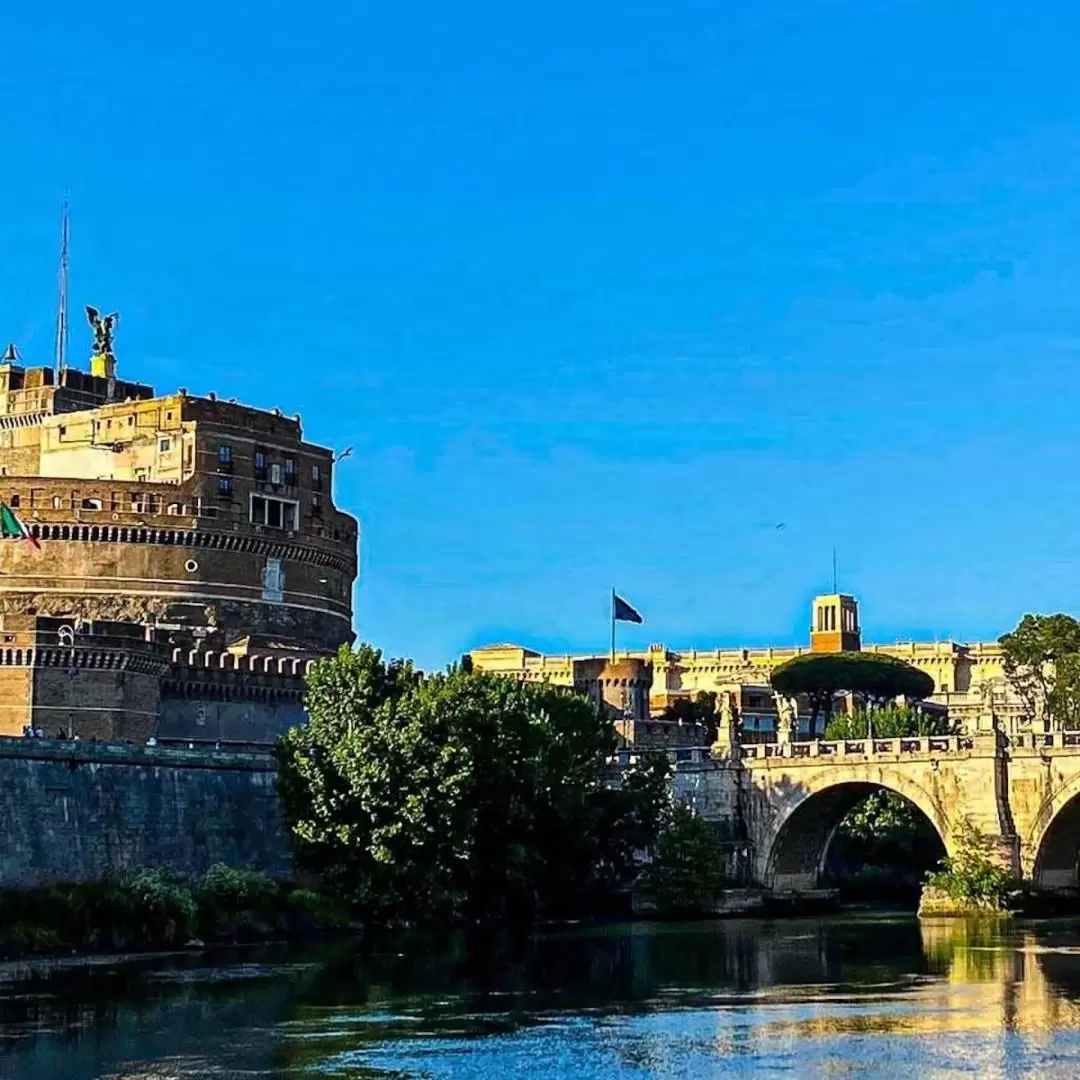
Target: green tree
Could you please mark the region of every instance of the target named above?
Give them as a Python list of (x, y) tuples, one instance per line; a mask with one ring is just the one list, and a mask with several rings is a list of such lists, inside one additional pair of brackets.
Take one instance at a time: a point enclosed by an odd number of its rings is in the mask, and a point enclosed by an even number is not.
[(935, 712), (925, 712), (908, 705), (890, 705), (872, 710), (860, 709), (850, 714), (845, 713), (831, 717), (825, 729), (824, 737), (828, 740), (857, 739), (866, 738), (871, 728), (875, 738), (892, 738), (955, 734), (956, 726), (946, 715)]
[(640, 885), (641, 891), (655, 901), (658, 910), (664, 914), (687, 915), (712, 912), (724, 883), (723, 861), (715, 827), (706, 822), (689, 808), (679, 806), (673, 808), (656, 844), (654, 857), (644, 872)]
[(292, 729), (277, 746), (283, 802), (295, 837), (297, 860), (373, 919), (388, 921), (523, 916), (581, 905), (601, 887), (611, 888), (634, 871), (635, 851), (647, 850), (655, 840), (666, 792), (666, 762), (646, 761), (615, 790), (605, 783), (605, 770), (616, 743), (614, 726), (589, 699), (549, 685), (527, 684), (462, 669), (421, 677), (406, 664), (384, 662), (377, 651), (364, 647), (320, 662), (312, 673), (308, 725)]
[(819, 716), (824, 718), (826, 727), (831, 718), (834, 699), (842, 691), (852, 692), (870, 704), (882, 704), (901, 696), (914, 701), (930, 696), (934, 689), (933, 678), (899, 659), (885, 654), (849, 651), (824, 654), (809, 654), (796, 657), (775, 668), (770, 678), (773, 688), (786, 697), (806, 696), (811, 706), (811, 732), (816, 730)]
[(1006, 677), (1023, 702), (1029, 716), (1038, 716), (1043, 708), (1055, 726), (1070, 729), (1080, 728), (1080, 623), (1070, 615), (1060, 613), (1051, 615), (1026, 614), (1014, 630), (999, 637)]

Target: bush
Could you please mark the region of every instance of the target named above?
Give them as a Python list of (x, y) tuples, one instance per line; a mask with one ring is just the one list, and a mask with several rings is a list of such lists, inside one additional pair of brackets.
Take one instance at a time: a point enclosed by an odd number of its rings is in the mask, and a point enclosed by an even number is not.
[(993, 842), (967, 820), (958, 832), (955, 843), (956, 855), (941, 860), (939, 869), (928, 874), (925, 883), (927, 889), (937, 890), (954, 900), (970, 904), (974, 907), (1005, 911), (1008, 895), (1016, 887), (1012, 876), (993, 859)]
[(642, 892), (653, 899), (660, 913), (677, 915), (712, 913), (724, 883), (723, 867), (716, 829), (688, 808), (680, 806), (674, 808), (657, 842), (653, 860), (644, 872), (641, 883)]
[(170, 943), (179, 937), (186, 941), (195, 934), (198, 924), (198, 910), (191, 892), (183, 885), (179, 876), (173, 871), (156, 868), (137, 870), (128, 875), (122, 883), (131, 894), (137, 911), (141, 916), (145, 940)]

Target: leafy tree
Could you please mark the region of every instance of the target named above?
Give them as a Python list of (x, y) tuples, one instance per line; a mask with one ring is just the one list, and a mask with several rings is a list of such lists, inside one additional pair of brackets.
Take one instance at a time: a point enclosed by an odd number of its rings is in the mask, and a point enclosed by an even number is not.
[(659, 910), (666, 914), (687, 915), (711, 912), (724, 884), (724, 870), (716, 829), (688, 808), (679, 806), (673, 809), (657, 842), (654, 858), (644, 873), (641, 884), (642, 891), (654, 899)]
[(818, 716), (823, 716), (827, 725), (831, 717), (834, 699), (841, 691), (849, 691), (872, 703), (883, 703), (901, 696), (915, 700), (930, 696), (934, 689), (933, 678), (901, 660), (884, 654), (849, 651), (835, 653), (807, 654), (793, 658), (773, 670), (770, 680), (773, 688), (786, 697), (807, 696), (811, 709), (811, 731), (816, 730)]
[(924, 712), (910, 706), (889, 705), (871, 712), (864, 709), (831, 717), (825, 729), (824, 737), (829, 740), (854, 739), (866, 738), (871, 728), (875, 738), (891, 738), (954, 734), (956, 726), (947, 716), (938, 713)]
[(1068, 614), (1041, 615), (1026, 614), (1015, 629), (999, 638), (1003, 654), (1003, 665), (1007, 679), (1023, 702), (1030, 716), (1039, 716), (1043, 710), (1057, 728), (1080, 729), (1080, 623)]
[(613, 889), (635, 872), (636, 853), (653, 846), (667, 796), (667, 764), (648, 759), (616, 790), (603, 784), (606, 764), (616, 744), (614, 726), (589, 699), (548, 685), (524, 684), (493, 675), (456, 669), (422, 678), (406, 664), (384, 662), (377, 651), (364, 647), (320, 662), (312, 673), (308, 725), (292, 729), (279, 743), (280, 785), (300, 865), (315, 872), (372, 919), (391, 921), (449, 918), (481, 919), (571, 909), (603, 889)]

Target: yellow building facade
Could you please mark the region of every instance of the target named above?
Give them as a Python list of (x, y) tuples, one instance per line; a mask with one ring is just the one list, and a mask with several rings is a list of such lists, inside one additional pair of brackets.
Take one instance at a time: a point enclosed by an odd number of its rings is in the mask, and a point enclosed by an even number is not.
[[(951, 717), (972, 728), (979, 714), (991, 710), (1004, 719), (1018, 717), (1023, 707), (1006, 680), (1001, 649), (997, 643), (919, 642), (862, 645), (858, 601), (847, 593), (818, 596), (812, 601), (810, 640), (806, 646), (677, 650), (660, 643), (640, 651), (619, 650), (613, 660), (619, 668), (634, 664), (634, 694), (625, 693), (620, 681), (628, 677), (613, 670), (610, 683), (599, 682), (612, 658), (608, 654), (546, 655), (517, 644), (501, 644), (476, 649), (469, 653), (474, 669), (502, 674), (525, 681), (548, 682), (589, 692), (646, 726), (641, 733), (667, 743), (681, 741), (659, 727), (658, 717), (673, 701), (706, 692), (731, 695), (746, 733), (771, 730), (778, 711), (770, 686), (770, 674), (778, 665), (806, 653), (858, 649), (894, 656), (925, 672), (934, 680), (935, 692), (929, 700), (947, 709)], [(643, 681), (648, 685), (647, 696), (640, 689)]]

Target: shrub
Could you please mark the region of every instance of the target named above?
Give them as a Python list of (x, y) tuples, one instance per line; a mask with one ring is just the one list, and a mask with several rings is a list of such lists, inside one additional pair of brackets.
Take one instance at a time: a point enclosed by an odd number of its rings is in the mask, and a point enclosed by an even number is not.
[(170, 942), (179, 937), (186, 939), (191, 937), (197, 928), (198, 914), (194, 898), (175, 873), (164, 869), (140, 869), (129, 874), (121, 884), (131, 893), (138, 915), (142, 922), (144, 940)]
[(939, 869), (928, 874), (925, 885), (929, 889), (938, 890), (951, 898), (978, 907), (1004, 911), (1008, 896), (1015, 886), (1012, 876), (993, 859), (993, 843), (969, 821), (965, 821), (958, 831), (955, 841), (956, 855), (942, 858)]
[(674, 808), (657, 842), (654, 858), (643, 874), (641, 886), (643, 892), (652, 897), (660, 913), (681, 915), (712, 912), (724, 883), (723, 867), (716, 829), (688, 808), (680, 806)]

